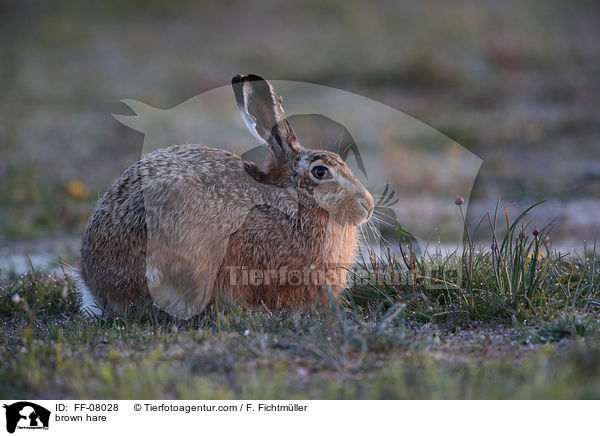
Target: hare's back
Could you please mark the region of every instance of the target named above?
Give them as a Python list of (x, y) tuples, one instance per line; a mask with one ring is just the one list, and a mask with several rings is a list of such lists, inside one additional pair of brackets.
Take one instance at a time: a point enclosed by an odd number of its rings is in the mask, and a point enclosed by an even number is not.
[(246, 175), (244, 163), (239, 156), (230, 152), (206, 146), (194, 144), (176, 145), (155, 151), (143, 157), (140, 161), (141, 176), (145, 178), (144, 182), (150, 183), (155, 180), (165, 179), (166, 182), (185, 179), (189, 183), (196, 183), (213, 185), (228, 183), (231, 179), (235, 181)]
[(293, 214), (297, 208), (297, 195), (293, 190), (281, 188), (258, 180), (256, 176), (256, 167), (244, 161), (234, 153), (201, 145), (190, 144), (174, 146), (148, 154), (140, 162), (140, 177), (146, 206), (155, 205), (182, 209), (182, 216), (196, 219), (200, 217), (239, 222), (239, 213), (245, 216), (248, 210), (258, 205), (271, 205)]

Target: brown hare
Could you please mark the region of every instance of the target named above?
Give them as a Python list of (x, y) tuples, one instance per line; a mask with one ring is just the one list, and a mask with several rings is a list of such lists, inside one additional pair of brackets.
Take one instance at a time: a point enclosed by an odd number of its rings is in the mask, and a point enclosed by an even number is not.
[(301, 146), (281, 106), (281, 100), (267, 81), (256, 75), (237, 76), (231, 81), (239, 110), (248, 128), (272, 152), (263, 166), (247, 161), (232, 153), (200, 145), (172, 146), (146, 155), (129, 167), (100, 200), (89, 221), (83, 240), (80, 272), (85, 306), (94, 313), (105, 309), (118, 313), (124, 313), (131, 304), (152, 298), (158, 306), (175, 316), (186, 318), (198, 313), (211, 301), (251, 306), (264, 305), (272, 309), (302, 306), (323, 297), (323, 289), (327, 285), (337, 299), (345, 285), (347, 269), (353, 262), (358, 241), (357, 226), (368, 220), (373, 212), (373, 198), (338, 155), (330, 152), (307, 149)]

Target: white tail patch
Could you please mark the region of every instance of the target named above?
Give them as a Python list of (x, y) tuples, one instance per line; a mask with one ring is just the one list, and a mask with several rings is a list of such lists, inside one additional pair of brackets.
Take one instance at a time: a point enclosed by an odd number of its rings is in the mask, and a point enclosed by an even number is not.
[(82, 297), (82, 303), (80, 311), (82, 313), (89, 316), (102, 316), (103, 311), (96, 301), (89, 288), (81, 276), (79, 271), (77, 268), (70, 266), (65, 266), (65, 272), (75, 283)]

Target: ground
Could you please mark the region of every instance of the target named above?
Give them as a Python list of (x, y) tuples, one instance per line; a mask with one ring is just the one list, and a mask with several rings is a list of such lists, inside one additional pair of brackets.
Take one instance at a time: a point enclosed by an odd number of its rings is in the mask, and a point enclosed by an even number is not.
[[(462, 279), (443, 288), (432, 289), (416, 284), (392, 289), (372, 286), (347, 290), (340, 304), (325, 308), (307, 308), (297, 312), (271, 312), (261, 309), (223, 308), (218, 312), (210, 305), (205, 312), (188, 321), (176, 320), (152, 307), (140, 308), (126, 317), (90, 317), (80, 313), (80, 296), (74, 284), (66, 277), (35, 272), (4, 280), (0, 286), (0, 351), (0, 391), (3, 398), (68, 398), (285, 399), (290, 398), (329, 399), (449, 399), (534, 398), (539, 399), (600, 398), (600, 327), (596, 310), (599, 278), (597, 257), (587, 265), (559, 258), (535, 265), (534, 278), (524, 288), (513, 288), (512, 296), (495, 289), (490, 276), (489, 292), (471, 289)], [(567, 283), (549, 293), (546, 283), (555, 267), (563, 271), (557, 281)], [(484, 271), (485, 262), (494, 258), (488, 255), (475, 261), (479, 271)], [(525, 278), (533, 263), (531, 259), (525, 263)]]

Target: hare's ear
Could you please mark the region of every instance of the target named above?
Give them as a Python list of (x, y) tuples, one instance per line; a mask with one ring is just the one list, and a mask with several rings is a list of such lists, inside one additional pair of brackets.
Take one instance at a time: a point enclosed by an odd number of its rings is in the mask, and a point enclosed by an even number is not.
[(291, 126), (286, 119), (285, 114), (281, 106), (281, 98), (277, 95), (269, 82), (259, 76), (250, 74), (251, 75), (238, 75), (232, 78), (232, 85), (240, 113), (246, 125), (250, 131), (261, 143), (265, 143), (271, 150), (279, 163), (286, 163), (296, 147), (297, 139)]

